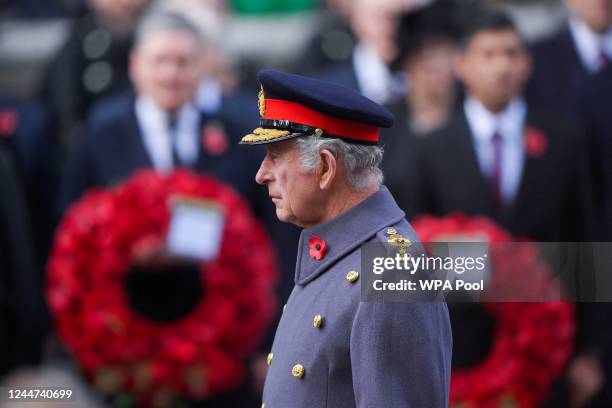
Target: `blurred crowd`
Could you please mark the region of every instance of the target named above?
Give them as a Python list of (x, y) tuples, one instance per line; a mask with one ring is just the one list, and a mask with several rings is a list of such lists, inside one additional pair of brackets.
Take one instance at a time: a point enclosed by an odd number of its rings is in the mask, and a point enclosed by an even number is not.
[[(298, 230), (278, 222), (265, 190), (255, 184), (254, 176), (265, 151), (238, 148), (238, 139), (258, 125), (256, 72), (267, 66), (347, 85), (389, 108), (397, 118), (394, 127), (383, 133), (385, 182), (410, 220), (426, 213), (441, 216), (457, 212), (490, 217), (518, 238), (558, 242), (612, 241), (612, 0), (526, 0), (522, 1), (434, 0), (0, 0), (0, 375), (9, 383), (34, 377), (22, 374), (22, 370), (59, 365), (76, 374), (55, 336), (44, 298), (45, 266), (56, 228), (66, 210), (90, 188), (115, 186), (142, 167), (164, 172), (180, 167), (215, 176), (241, 192), (275, 241), (282, 271), (278, 294), (283, 303), (292, 287)], [(612, 407), (612, 308), (603, 303), (579, 306), (576, 352), (545, 406)], [(480, 309), (458, 307), (453, 311), (454, 367), (468, 367), (482, 359), (490, 344), (491, 323)], [(266, 360), (253, 358), (252, 399), (256, 403)]]

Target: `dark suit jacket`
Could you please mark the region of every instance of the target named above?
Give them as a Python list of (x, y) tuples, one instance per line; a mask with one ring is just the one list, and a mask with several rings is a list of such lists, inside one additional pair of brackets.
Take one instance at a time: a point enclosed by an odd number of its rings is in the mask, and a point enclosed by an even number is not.
[(471, 216), (482, 215), (492, 218), (515, 236), (540, 241), (588, 241), (591, 237), (591, 227), (588, 221), (591, 204), (587, 161), (580, 131), (570, 124), (538, 112), (529, 107), (526, 126), (539, 129), (546, 135), (548, 147), (541, 156), (526, 155), (522, 177), (517, 195), (511, 205), (500, 209), (496, 208), (492, 187), (486, 177), (481, 173), (467, 120), (462, 109), (456, 113), (446, 126), (419, 140), (417, 144), (417, 158), (408, 168), (411, 172), (406, 174), (406, 188), (399, 199), (410, 217), (422, 214), (445, 215), (455, 212), (461, 212)]
[[(595, 239), (599, 241), (612, 242), (612, 162), (610, 158), (612, 154), (612, 117), (610, 113), (612, 105), (612, 64), (609, 65), (596, 75), (586, 88), (581, 104), (581, 115), (587, 128), (587, 134), (591, 156), (591, 167), (595, 188)], [(584, 337), (589, 338), (593, 348), (603, 350), (604, 366), (606, 378), (603, 390), (593, 406), (610, 406), (612, 401), (612, 308), (609, 303), (595, 304), (595, 309), (586, 325), (588, 331)], [(603, 271), (612, 269), (612, 260), (608, 257), (604, 260)]]
[(59, 151), (57, 141), (49, 130), (49, 119), (47, 113), (40, 103), (0, 100), (0, 112), (11, 112), (16, 115), (17, 121), (15, 128), (10, 134), (4, 134), (0, 136), (10, 139), (15, 151), (19, 174), (22, 176), (23, 186), (30, 211), (30, 217), (36, 231), (35, 242), (37, 246), (37, 257), (41, 260), (45, 259), (52, 239), (53, 219), (53, 206), (49, 205), (58, 193), (59, 173)]
[[(390, 128), (380, 130), (380, 142), (384, 149), (384, 155), (382, 164), (382, 168), (384, 175), (384, 183), (395, 197), (401, 197), (405, 195), (406, 189), (407, 168), (417, 159), (416, 143), (422, 138), (427, 136), (423, 134), (418, 134), (413, 131), (410, 126), (410, 109), (404, 98), (395, 102), (385, 105), (393, 114), (395, 118), (394, 125)], [(401, 200), (400, 205), (405, 200)]]
[[(112, 112), (89, 128), (69, 161), (63, 185), (62, 208), (79, 198), (86, 190), (95, 187), (106, 187), (122, 182), (131, 176), (136, 170), (152, 167), (152, 162), (144, 146), (134, 107), (134, 97), (126, 95), (113, 100), (108, 110)], [(211, 155), (201, 144), (197, 161), (193, 166), (194, 171), (211, 175), (233, 186), (249, 200), (256, 211), (261, 216), (270, 212), (270, 204), (264, 190), (254, 182), (254, 176), (263, 152), (257, 149), (247, 150), (238, 145), (238, 137), (247, 133), (257, 124), (256, 107), (241, 110), (233, 101), (224, 101), (224, 107), (213, 117), (201, 116), (201, 128), (214, 121), (223, 125), (229, 144), (225, 152)], [(122, 110), (114, 110), (113, 105), (128, 107)]]
[(586, 127), (592, 161), (592, 173), (595, 184), (596, 226), (597, 224), (596, 239), (603, 241), (612, 241), (612, 161), (610, 160), (612, 153), (612, 105), (612, 64), (609, 64), (605, 69), (598, 73), (586, 87), (580, 105), (580, 113)]
[[(405, 164), (405, 188), (396, 196), (401, 207), (407, 211), (409, 218), (424, 214), (444, 216), (458, 211), (469, 216), (486, 216), (494, 220), (516, 237), (522, 237), (538, 241), (588, 241), (590, 237), (590, 226), (588, 220), (590, 201), (589, 181), (579, 131), (557, 119), (538, 112), (529, 107), (525, 126), (539, 128), (547, 136), (548, 146), (544, 154), (538, 157), (526, 155), (521, 182), (514, 202), (506, 208), (497, 209), (491, 185), (488, 180), (481, 172), (472, 140), (470, 128), (462, 108), (457, 111), (446, 126), (418, 140), (413, 160)], [(453, 364), (457, 367), (471, 366), (484, 357), (490, 348), (493, 320), (478, 305), (451, 303), (450, 307), (454, 341)], [(583, 285), (592, 286), (592, 274)]]
[(4, 375), (10, 370), (23, 365), (38, 364), (42, 355), (42, 350), (49, 324), (44, 302), (42, 274), (36, 262), (35, 249), (29, 215), (13, 149), (7, 139), (0, 139), (0, 212), (0, 375)]
[[(409, 109), (405, 101), (399, 101), (396, 103), (387, 105), (387, 107), (393, 114), (395, 118), (394, 125), (390, 128), (380, 130), (380, 143), (384, 149), (383, 161), (381, 166), (384, 174), (384, 182), (396, 199), (402, 196), (405, 188), (405, 179), (407, 174), (406, 170), (410, 162), (416, 160), (416, 156), (415, 145), (419, 136), (416, 136), (409, 126)], [(398, 203), (401, 208), (403, 203), (399, 200)]]
[(536, 106), (546, 107), (546, 111), (572, 115), (576, 115), (579, 97), (584, 86), (591, 76), (584, 66), (578, 54), (574, 40), (568, 27), (554, 36), (537, 43), (532, 48), (534, 63), (534, 71), (527, 90), (527, 99)]

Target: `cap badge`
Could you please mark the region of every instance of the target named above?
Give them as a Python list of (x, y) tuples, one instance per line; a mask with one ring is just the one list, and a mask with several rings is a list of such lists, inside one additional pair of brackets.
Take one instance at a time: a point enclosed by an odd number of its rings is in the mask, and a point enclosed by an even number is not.
[(265, 113), (266, 107), (265, 96), (263, 88), (263, 86), (260, 86), (260, 90), (258, 94), (258, 105), (260, 116), (263, 117)]

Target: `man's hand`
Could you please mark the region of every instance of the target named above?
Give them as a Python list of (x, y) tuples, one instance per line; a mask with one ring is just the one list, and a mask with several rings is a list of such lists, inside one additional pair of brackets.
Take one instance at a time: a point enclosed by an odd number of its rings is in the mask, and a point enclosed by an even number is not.
[(574, 358), (570, 363), (567, 375), (567, 381), (569, 386), (570, 400), (570, 406), (573, 408), (578, 408), (586, 406), (602, 387), (604, 379), (603, 369), (599, 360), (595, 355), (588, 353), (582, 353)]
[(253, 390), (256, 395), (262, 395), (263, 389), (268, 367), (267, 362), (267, 356), (263, 354), (258, 354), (254, 356), (251, 362), (251, 367), (253, 376), (253, 380), (252, 384), (253, 386)]

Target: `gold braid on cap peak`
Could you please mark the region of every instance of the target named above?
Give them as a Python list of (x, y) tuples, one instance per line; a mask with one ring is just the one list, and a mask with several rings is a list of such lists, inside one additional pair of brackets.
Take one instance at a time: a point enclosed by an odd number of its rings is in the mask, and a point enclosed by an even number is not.
[(289, 135), (291, 133), (286, 130), (272, 129), (262, 128), (260, 127), (253, 130), (253, 133), (245, 135), (241, 140), (243, 142), (259, 142), (264, 141), (271, 140)]

